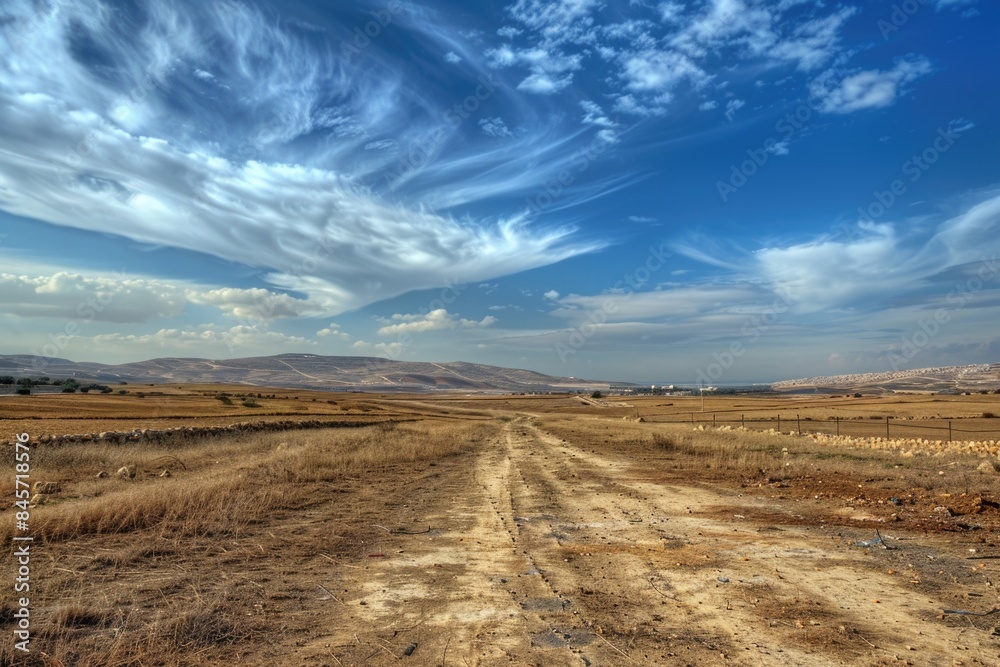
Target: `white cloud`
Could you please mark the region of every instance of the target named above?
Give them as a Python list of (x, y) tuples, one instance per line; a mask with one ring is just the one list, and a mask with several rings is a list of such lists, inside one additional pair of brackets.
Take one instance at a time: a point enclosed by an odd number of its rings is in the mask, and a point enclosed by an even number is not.
[(521, 49), (516, 49), (509, 45), (487, 50), (486, 55), (492, 65), (501, 68), (519, 66), (527, 67), (531, 73), (517, 85), (517, 89), (538, 94), (550, 94), (560, 91), (572, 82), (573, 72), (581, 68), (582, 57), (577, 54), (566, 54), (556, 46), (543, 44)]
[(517, 87), (520, 90), (540, 94), (552, 94), (560, 91), (569, 86), (572, 81), (572, 75), (567, 75), (560, 77), (553, 76), (552, 74), (543, 72), (537, 72), (530, 75), (520, 82)]
[(585, 113), (583, 119), (584, 124), (596, 125), (604, 127), (616, 127), (618, 124), (606, 116), (600, 105), (588, 100), (584, 100), (579, 103)]
[(394, 314), (391, 319), (397, 322), (383, 327), (378, 330), (379, 335), (386, 336), (392, 336), (407, 333), (417, 333), (438, 330), (452, 330), (458, 328), (473, 328), (490, 326), (498, 321), (494, 316), (487, 316), (479, 321), (464, 319), (457, 319), (445, 309), (436, 309), (424, 315), (410, 314)]
[(609, 129), (601, 129), (595, 135), (598, 140), (608, 145), (620, 142), (619, 135), (615, 130)]
[(727, 120), (732, 121), (736, 112), (745, 105), (745, 101), (740, 99), (732, 99), (727, 102), (725, 114)]
[(652, 91), (669, 94), (680, 84), (685, 81), (697, 86), (709, 81), (710, 76), (685, 55), (675, 52), (654, 51), (637, 54), (624, 62), (624, 74), (629, 88), (638, 91)]
[(609, 323), (652, 322), (676, 322), (686, 318), (708, 316), (728, 319), (773, 301), (773, 294), (767, 289), (749, 282), (729, 285), (683, 285), (652, 291), (617, 294), (583, 295), (571, 294), (557, 299), (558, 306), (550, 314), (574, 322), (593, 321), (587, 314), (602, 313), (601, 319)]
[[(566, 246), (571, 229), (536, 229), (523, 216), (496, 217), (486, 221), (458, 220), (436, 210), (536, 184), (559, 156), (542, 157), (540, 172), (507, 166), (490, 169), (501, 157), (489, 154), (428, 161), (424, 175), (449, 174), (419, 191), (397, 184), (387, 196), (377, 195), (369, 184), (398, 166), (376, 137), (390, 135), (402, 146), (421, 145), (448, 123), (427, 111), (419, 93), (397, 74), (374, 79), (280, 27), (250, 4), (211, 3), (183, 9), (162, 2), (151, 6), (138, 29), (92, 0), (50, 3), (44, 12), (26, 0), (13, 0), (6, 9), (20, 30), (18, 45), (0, 63), (0, 206), (10, 214), (210, 255), (264, 271), (273, 286), (305, 293), (320, 313), (332, 315), (415, 289), (492, 278), (555, 262), (596, 246)], [(232, 110), (220, 114), (216, 100), (177, 88), (175, 72), (210, 71), (215, 81), (240, 92), (226, 98)], [(100, 49), (101, 71), (74, 55), (67, 33)], [(568, 56), (547, 65), (545, 53), (533, 52), (525, 57), (540, 68), (571, 69), (579, 64)], [(562, 137), (542, 142), (528, 135), (522, 144), (539, 156)], [(379, 57), (374, 44), (365, 57)], [(219, 49), (232, 55), (218, 60)]]
[(81, 321), (111, 322), (120, 324), (141, 323), (156, 319), (183, 316), (187, 304), (210, 306), (247, 324), (285, 318), (318, 315), (323, 309), (324, 305), (261, 288), (235, 288), (194, 285), (185, 281), (175, 283), (144, 277), (133, 277), (122, 274), (94, 275), (58, 271), (47, 275), (35, 276), (0, 274), (0, 307), (7, 313), (24, 317), (45, 317)]
[(667, 23), (674, 23), (679, 22), (679, 20), (684, 11), (684, 6), (682, 3), (674, 1), (666, 1), (660, 3), (658, 6), (661, 20)]
[(891, 105), (903, 91), (904, 86), (931, 72), (932, 68), (930, 62), (922, 56), (912, 56), (899, 60), (891, 70), (868, 70), (856, 72), (845, 76), (830, 70), (810, 85), (810, 89), (822, 111), (843, 114), (871, 108), (879, 108)]
[(969, 5), (976, 4), (979, 0), (935, 0), (935, 5), (938, 10), (945, 9), (958, 9)]
[(452, 51), (448, 51), (450, 52), (445, 53), (443, 57), (446, 62), (453, 64), (457, 64), (462, 62), (462, 58), (456, 54)]
[[(586, 0), (565, 0), (543, 7), (541, 2), (519, 2), (507, 9), (523, 30), (504, 32), (511, 42), (487, 52), (496, 67), (528, 66), (532, 73), (522, 83), (523, 89), (547, 93), (556, 92), (572, 82), (572, 71), (580, 68), (585, 58), (595, 56), (617, 68), (616, 75), (605, 79), (609, 84), (608, 97), (615, 99), (615, 111), (644, 116), (661, 116), (688, 85), (696, 90), (721, 71), (746, 69), (761, 72), (792, 63), (801, 71), (812, 71), (827, 63), (850, 56), (840, 41), (846, 21), (858, 12), (852, 7), (833, 9), (822, 16), (822, 4), (806, 0), (784, 0), (776, 4), (745, 0), (704, 0), (699, 3), (661, 2), (652, 7), (638, 1), (616, 6), (615, 22), (600, 24), (602, 4)], [(532, 60), (529, 54), (547, 53), (547, 58)], [(808, 3), (815, 5), (808, 10), (800, 6)], [(549, 61), (554, 64), (543, 67), (539, 63)], [(573, 66), (562, 66), (569, 58)]]
[(628, 217), (628, 220), (639, 223), (647, 223), (654, 222), (658, 219), (652, 217), (644, 216), (639, 216), (633, 215)]
[(586, 34), (587, 29), (593, 22), (591, 11), (602, 4), (598, 0), (517, 0), (508, 10), (512, 17), (524, 25), (539, 31), (545, 38), (556, 41)]
[[(14, 214), (126, 237), (139, 241), (205, 252), (246, 265), (271, 269), (269, 279), (278, 286), (307, 292), (331, 314), (417, 288), (439, 285), (451, 278), (462, 282), (513, 273), (575, 254), (581, 249), (556, 249), (569, 230), (530, 232), (521, 219), (509, 219), (491, 227), (465, 224), (437, 214), (394, 206), (379, 201), (337, 173), (295, 165), (273, 165), (256, 162), (237, 164), (206, 154), (180, 150), (161, 140), (128, 135), (93, 117), (67, 113), (65, 106), (43, 95), (6, 97), (0, 92), (0, 108), (19, 110), (0, 129), (7, 150), (0, 156), (4, 208)], [(88, 137), (90, 147), (84, 157), (66, 151), (78, 135)]]
[(976, 125), (974, 123), (962, 117), (953, 119), (949, 122), (948, 129), (949, 132), (958, 134), (973, 129)]
[(543, 296), (547, 299), (553, 300), (557, 300), (560, 295), (558, 291), (554, 290), (551, 290), (544, 293)]
[(899, 241), (893, 228), (887, 225), (871, 225), (859, 230), (859, 238), (851, 240), (821, 239), (817, 241), (785, 247), (772, 247), (756, 251), (755, 256), (763, 277), (789, 295), (801, 312), (815, 312), (848, 307), (863, 299), (902, 288), (910, 284), (912, 276), (909, 271), (904, 269), (899, 256)]
[(497, 138), (509, 137), (513, 135), (500, 117), (487, 117), (479, 120), (478, 123), (483, 133), (489, 136)]
[(29, 318), (45, 317), (79, 321), (94, 321), (118, 323), (141, 323), (158, 318), (178, 316), (184, 312), (185, 290), (164, 282), (123, 276), (110, 277), (81, 275), (68, 272), (58, 272), (51, 275), (30, 277), (22, 275), (0, 274), (0, 308), (7, 313)]
[(189, 289), (186, 294), (188, 301), (192, 303), (217, 307), (228, 315), (245, 320), (266, 320), (319, 314), (320, 309), (316, 304), (284, 294), (260, 288), (243, 289), (231, 288), (219, 288), (205, 291)]
[(768, 56), (777, 60), (795, 62), (800, 71), (811, 71), (832, 60), (841, 49), (840, 40), (840, 32), (845, 22), (857, 13), (857, 8), (842, 8), (829, 16), (810, 20), (794, 28), (789, 36), (783, 38), (768, 49)]
[(334, 338), (346, 341), (350, 339), (350, 335), (344, 332), (340, 331), (340, 327), (335, 323), (330, 323), (328, 326), (316, 332), (316, 336), (322, 338)]
[(627, 94), (616, 98), (614, 109), (623, 113), (645, 116), (659, 116), (666, 112), (664, 106), (670, 101), (671, 96), (667, 94), (662, 95), (648, 105), (640, 102), (639, 102), (635, 95)]
[(699, 109), (703, 111), (713, 110), (718, 107), (718, 102), (714, 100), (710, 100), (705, 102), (704, 102), (699, 105)]
[(990, 258), (996, 265), (996, 257), (1000, 252), (1000, 194), (994, 191), (977, 202), (966, 210), (942, 223), (934, 236), (916, 259), (923, 266), (928, 266), (927, 271), (941, 270), (947, 267), (979, 262)]
[(764, 149), (775, 155), (780, 156), (789, 154), (789, 144), (788, 140), (784, 140), (767, 146)]
[(777, 40), (772, 25), (774, 19), (766, 8), (748, 6), (741, 0), (712, 0), (707, 3), (704, 13), (687, 26), (686, 30), (675, 39), (675, 44), (691, 53), (702, 54), (709, 49), (717, 49), (724, 44), (735, 42), (747, 46), (752, 54), (760, 55)]
[(145, 353), (150, 348), (159, 348), (175, 353), (196, 351), (200, 356), (225, 349), (231, 353), (235, 348), (246, 347), (266, 349), (275, 344), (299, 347), (316, 343), (305, 338), (268, 330), (254, 325), (239, 325), (226, 329), (207, 325), (193, 329), (177, 328), (161, 329), (154, 333), (138, 335), (117, 333), (101, 334), (83, 340), (92, 342), (99, 349), (106, 345), (135, 348)]
[(845, 235), (825, 235), (804, 243), (766, 247), (745, 256), (732, 259), (720, 256), (717, 248), (706, 252), (699, 244), (674, 246), (680, 254), (769, 286), (785, 295), (798, 314), (825, 312), (880, 312), (892, 306), (942, 300), (956, 285), (955, 277), (973, 273), (1000, 254), (1000, 194), (991, 190), (961, 213), (938, 223), (933, 234), (928, 237), (910, 226), (860, 222)]

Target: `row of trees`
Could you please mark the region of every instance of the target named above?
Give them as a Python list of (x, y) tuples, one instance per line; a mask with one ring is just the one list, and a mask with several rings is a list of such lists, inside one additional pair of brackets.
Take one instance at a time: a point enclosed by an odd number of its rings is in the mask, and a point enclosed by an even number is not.
[[(113, 393), (112, 389), (106, 385), (97, 383), (81, 383), (75, 379), (54, 380), (47, 377), (33, 378), (16, 378), (12, 376), (0, 376), (0, 385), (17, 385), (17, 394), (30, 394), (31, 387), (40, 386), (55, 386), (60, 387), (63, 393), (74, 393), (78, 391), (84, 393), (95, 391), (105, 394)], [(118, 394), (126, 394), (126, 390), (120, 390)]]
[[(47, 376), (42, 376), (37, 378), (25, 377), (17, 378), (10, 375), (0, 375), (0, 385), (14, 385), (26, 387), (37, 386), (59, 386), (71, 383), (78, 385), (80, 384), (77, 380), (70, 378), (64, 380), (60, 379), (52, 379)], [(94, 384), (90, 386), (97, 386), (101, 387), (106, 386)], [(120, 384), (128, 384), (124, 382)]]

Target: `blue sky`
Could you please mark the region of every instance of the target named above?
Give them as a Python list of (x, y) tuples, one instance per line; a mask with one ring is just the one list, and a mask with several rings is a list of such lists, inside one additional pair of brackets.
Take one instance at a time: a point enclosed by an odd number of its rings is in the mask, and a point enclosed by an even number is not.
[(164, 356), (232, 357), (297, 352), (441, 361), (466, 360), (607, 380), (721, 383), (1000, 361), (1000, 132), (1000, 7), (976, 0), (607, 2), (417, 3), (112, 2), (12, 0), (0, 11), (0, 351), (114, 363)]

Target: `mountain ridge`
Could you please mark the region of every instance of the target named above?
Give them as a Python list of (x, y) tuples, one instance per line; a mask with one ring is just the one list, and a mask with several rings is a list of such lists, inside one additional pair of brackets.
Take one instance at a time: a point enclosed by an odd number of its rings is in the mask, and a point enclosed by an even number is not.
[(405, 391), (467, 390), (474, 391), (566, 391), (572, 389), (595, 390), (606, 389), (613, 383), (544, 374), (535, 371), (459, 361), (445, 362), (398, 361), (379, 357), (333, 356), (299, 353), (288, 353), (279, 355), (225, 359), (211, 359), (192, 357), (165, 357), (120, 364), (104, 364), (26, 355), (0, 355), (0, 372), (7, 374), (58, 377), (73, 377), (107, 383), (207, 383), (340, 390)]
[(933, 367), (905, 370), (825, 376), (779, 381), (770, 385), (775, 391), (790, 392), (844, 390), (880, 390), (884, 392), (938, 393), (942, 392), (989, 391), (1000, 389), (1000, 363), (988, 363), (957, 366)]

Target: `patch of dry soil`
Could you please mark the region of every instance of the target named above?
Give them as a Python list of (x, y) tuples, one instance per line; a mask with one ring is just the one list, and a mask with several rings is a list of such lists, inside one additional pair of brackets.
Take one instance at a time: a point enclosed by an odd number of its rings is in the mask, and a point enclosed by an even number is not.
[[(959, 546), (932, 535), (913, 542), (895, 539), (892, 551), (854, 547), (849, 537), (795, 521), (774, 521), (789, 509), (704, 484), (655, 481), (655, 472), (614, 452), (595, 453), (562, 441), (536, 428), (530, 416), (508, 422), (501, 438), (460, 466), (442, 465), (441, 474), (393, 501), (393, 512), (374, 527), (379, 537), (342, 565), (331, 565), (335, 581), (323, 596), (322, 631), (285, 648), (303, 665), (496, 665), (744, 665), (748, 666), (905, 664), (937, 666), (1000, 664), (1000, 640), (990, 632), (1000, 617), (936, 616), (953, 599), (942, 587), (919, 585), (926, 567), (993, 568), (994, 561), (962, 561)], [(992, 588), (967, 599), (968, 608), (988, 608), (998, 601)]]

